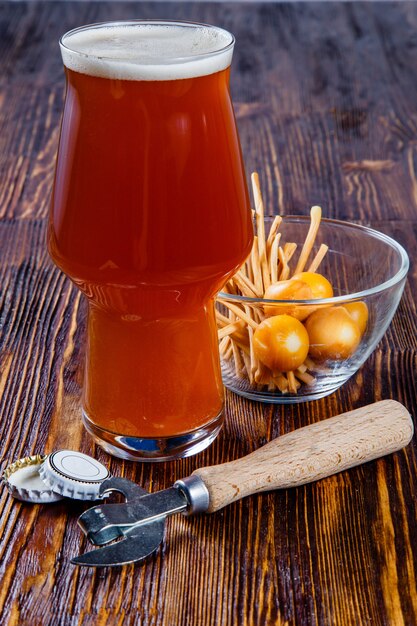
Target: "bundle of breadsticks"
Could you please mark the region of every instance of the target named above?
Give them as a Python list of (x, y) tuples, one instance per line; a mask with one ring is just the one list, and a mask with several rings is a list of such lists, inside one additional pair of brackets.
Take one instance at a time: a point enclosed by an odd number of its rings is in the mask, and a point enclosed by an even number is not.
[[(321, 244), (314, 256), (312, 252), (321, 219), (321, 208), (316, 206), (311, 209), (311, 220), (308, 233), (297, 258), (297, 244), (282, 241), (280, 227), (283, 217), (277, 216), (273, 219), (268, 233), (265, 232), (264, 207), (258, 176), (255, 172), (251, 177), (255, 206), (254, 216), (255, 226), (255, 235), (251, 255), (224, 287), (223, 293), (261, 299), (271, 285), (280, 281), (285, 281), (302, 272), (316, 272), (328, 249), (327, 245)], [(284, 393), (296, 393), (301, 385), (311, 385), (316, 381), (312, 373), (317, 367), (308, 355), (302, 364), (292, 371), (275, 371), (266, 366), (255, 354), (253, 338), (257, 328), (267, 317), (263, 305), (223, 298), (218, 301), (216, 309), (220, 353), (224, 361), (228, 361), (234, 369), (237, 376), (246, 380), (257, 388)]]

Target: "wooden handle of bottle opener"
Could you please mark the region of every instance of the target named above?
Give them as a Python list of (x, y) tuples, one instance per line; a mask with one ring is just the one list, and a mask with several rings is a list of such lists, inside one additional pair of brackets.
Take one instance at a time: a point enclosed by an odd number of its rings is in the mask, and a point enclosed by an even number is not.
[(214, 512), (235, 501), (252, 494), (276, 489), (293, 487), (309, 483), (399, 450), (408, 444), (413, 434), (413, 422), (406, 408), (398, 402), (391, 400), (385, 400), (315, 423), (279, 437), (247, 456), (228, 463), (201, 468), (192, 473), (203, 480), (209, 492), (210, 498), (209, 512)]

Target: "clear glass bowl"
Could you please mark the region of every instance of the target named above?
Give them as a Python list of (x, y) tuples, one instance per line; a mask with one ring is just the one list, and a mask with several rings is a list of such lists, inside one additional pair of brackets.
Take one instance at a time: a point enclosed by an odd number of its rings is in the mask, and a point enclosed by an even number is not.
[[(328, 279), (333, 287), (334, 297), (318, 300), (267, 300), (220, 292), (216, 301), (216, 308), (219, 314), (219, 331), (227, 316), (232, 322), (236, 317), (229, 307), (238, 307), (258, 324), (265, 318), (265, 304), (269, 307), (267, 316), (284, 314), (295, 306), (305, 328), (314, 328), (308, 321), (316, 311), (357, 303), (368, 315), (365, 329), (361, 331), (359, 345), (348, 355), (327, 358), (320, 350), (320, 344), (310, 342), (309, 355), (301, 367), (291, 375), (270, 369), (258, 361), (251, 364), (251, 354), (249, 337), (254, 331), (248, 331), (246, 323), (241, 322), (240, 335), (229, 335), (238, 339), (234, 342), (220, 338), (220, 349), (223, 380), (226, 387), (236, 393), (247, 398), (264, 402), (288, 404), (318, 399), (332, 393), (354, 375), (373, 351), (389, 326), (401, 298), (409, 265), (408, 257), (403, 247), (390, 237), (369, 228), (350, 223), (327, 219), (322, 219), (311, 257), (315, 254), (323, 242), (330, 247), (317, 271)], [(310, 224), (309, 217), (285, 216), (280, 227), (281, 242), (296, 242), (298, 252), (304, 243)], [(321, 325), (331, 332), (331, 323), (326, 324), (326, 313), (322, 317)], [(265, 229), (268, 233), (273, 218), (265, 218)], [(294, 256), (293, 266), (297, 261), (297, 252)]]

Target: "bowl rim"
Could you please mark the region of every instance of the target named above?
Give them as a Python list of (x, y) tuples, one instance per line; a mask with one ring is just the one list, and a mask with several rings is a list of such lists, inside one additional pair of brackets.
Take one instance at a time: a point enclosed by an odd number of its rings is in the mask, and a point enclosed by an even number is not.
[[(308, 305), (335, 304), (350, 302), (353, 300), (361, 300), (365, 298), (382, 292), (394, 286), (399, 283), (406, 277), (409, 267), (409, 258), (407, 253), (403, 246), (391, 237), (370, 227), (346, 221), (327, 218), (322, 218), (321, 222), (346, 228), (358, 230), (365, 234), (381, 241), (395, 250), (400, 257), (401, 263), (399, 270), (388, 280), (368, 289), (357, 292), (336, 296), (329, 298), (298, 300), (287, 300), (267, 299), (231, 294), (221, 291), (217, 294), (216, 298), (222, 300), (229, 300), (237, 302), (272, 304), (304, 304)], [(283, 221), (299, 221), (310, 223), (310, 216), (286, 215), (282, 215)], [(264, 219), (269, 219), (273, 220), (275, 216), (266, 215)]]

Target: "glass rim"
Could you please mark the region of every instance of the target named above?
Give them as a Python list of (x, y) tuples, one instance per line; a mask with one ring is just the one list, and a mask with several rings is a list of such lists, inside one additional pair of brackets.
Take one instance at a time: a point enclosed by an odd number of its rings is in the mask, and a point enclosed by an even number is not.
[(65, 39), (83, 31), (99, 29), (104, 27), (131, 26), (147, 25), (152, 26), (164, 26), (175, 25), (186, 28), (199, 28), (203, 27), (215, 31), (223, 33), (230, 37), (230, 41), (225, 45), (209, 52), (195, 53), (183, 56), (161, 57), (155, 57), (146, 61), (146, 66), (158, 65), (162, 64), (167, 65), (182, 62), (189, 62), (201, 59), (208, 58), (225, 53), (233, 49), (236, 41), (234, 35), (224, 28), (206, 23), (182, 20), (158, 19), (136, 19), (131, 20), (123, 20), (107, 21), (92, 23), (80, 26), (66, 32), (59, 38), (59, 45), (70, 53), (85, 58), (104, 60), (121, 63), (133, 63), (138, 66), (145, 63), (134, 61), (108, 55), (97, 55), (79, 51), (65, 43)]
[[(400, 259), (401, 263), (400, 267), (396, 273), (389, 279), (373, 287), (361, 291), (328, 298), (297, 300), (286, 300), (268, 299), (232, 294), (220, 291), (216, 296), (219, 301), (224, 300), (230, 300), (236, 302), (244, 302), (250, 304), (258, 303), (275, 305), (282, 304), (310, 305), (319, 306), (317, 305), (341, 304), (352, 301), (357, 301), (384, 291), (398, 284), (406, 277), (409, 267), (409, 257), (404, 247), (391, 237), (381, 232), (369, 227), (349, 222), (327, 218), (323, 218), (320, 222), (345, 228), (359, 230), (364, 234), (373, 238), (381, 241), (396, 251)], [(310, 224), (310, 216), (303, 216), (289, 215), (283, 217), (283, 221), (302, 221)], [(264, 216), (272, 220), (275, 216)]]

